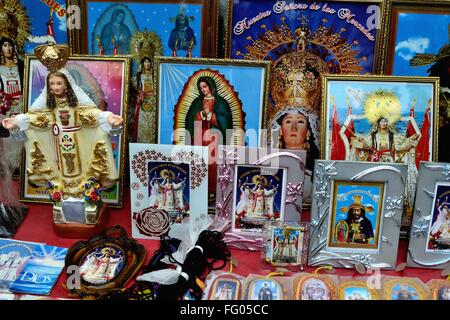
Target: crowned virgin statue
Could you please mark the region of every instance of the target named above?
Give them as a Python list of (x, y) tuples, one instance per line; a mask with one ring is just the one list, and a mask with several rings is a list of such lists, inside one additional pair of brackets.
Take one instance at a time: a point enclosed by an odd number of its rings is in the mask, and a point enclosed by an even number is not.
[(48, 69), (46, 84), (41, 94), (29, 108), (28, 112), (2, 121), (3, 126), (8, 129), (13, 137), (24, 140), (27, 157), (26, 170), (28, 181), (36, 185), (50, 187), (52, 191), (50, 198), (53, 202), (53, 216), (55, 224), (77, 223), (83, 225), (95, 225), (99, 223), (99, 210), (101, 206), (100, 190), (110, 188), (119, 178), (113, 155), (110, 134), (120, 134), (122, 127), (122, 118), (109, 112), (99, 110), (95, 104), (76, 83), (64, 66), (69, 56), (69, 47), (51, 43), (36, 47), (35, 53), (38, 58)]

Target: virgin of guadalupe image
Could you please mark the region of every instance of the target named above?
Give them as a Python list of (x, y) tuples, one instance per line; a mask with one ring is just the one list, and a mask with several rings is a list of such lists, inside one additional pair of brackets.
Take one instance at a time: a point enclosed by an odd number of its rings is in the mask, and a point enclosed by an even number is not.
[(370, 205), (366, 205), (362, 204), (362, 195), (356, 195), (352, 197), (354, 201), (349, 207), (341, 207), (340, 212), (346, 212), (347, 216), (345, 220), (339, 220), (335, 227), (338, 234), (334, 234), (339, 243), (364, 244), (369, 244), (375, 237), (372, 223), (366, 216), (366, 212), (372, 212), (374, 208)]
[(151, 192), (149, 202), (149, 206), (158, 209), (164, 209), (170, 213), (173, 212), (181, 213), (187, 210), (188, 203), (184, 201), (184, 189), (186, 186), (186, 177), (180, 178), (179, 175), (175, 178), (175, 174), (172, 170), (166, 169), (162, 169), (159, 178), (155, 171), (155, 174), (150, 181)]
[(65, 224), (69, 221), (64, 212), (63, 207), (67, 202), (81, 204), (77, 208), (77, 221), (81, 220), (85, 224), (98, 224), (99, 210), (98, 202), (87, 202), (85, 198), (84, 189), (87, 183), (93, 180), (98, 184), (99, 188), (107, 189), (115, 184), (119, 177), (114, 159), (110, 135), (120, 133), (123, 121), (121, 117), (110, 112), (99, 110), (93, 101), (89, 97), (75, 82), (70, 74), (64, 66), (69, 56), (69, 47), (51, 43), (36, 47), (35, 53), (38, 58), (48, 69), (46, 85), (42, 92), (29, 108), (29, 112), (25, 114), (20, 114), (13, 118), (5, 118), (2, 123), (16, 138), (24, 140), (27, 157), (26, 166), (28, 181), (38, 186), (50, 186), (59, 191), (52, 194), (54, 223)]
[(206, 146), (210, 144), (209, 138), (204, 135), (207, 133), (220, 133), (219, 140), (215, 142), (226, 146), (227, 130), (235, 129), (234, 143), (242, 146), (242, 141), (245, 130), (245, 114), (242, 108), (242, 103), (239, 98), (232, 85), (219, 72), (209, 69), (203, 69), (197, 71), (189, 78), (184, 87), (174, 110), (174, 126), (175, 144), (182, 143), (186, 140), (184, 133), (188, 133), (191, 140), (191, 144), (200, 144)]
[(104, 247), (100, 253), (93, 253), (89, 255), (83, 263), (80, 268), (80, 274), (85, 281), (96, 284), (100, 284), (105, 283), (113, 279), (120, 271), (121, 264), (124, 259), (123, 254), (118, 254), (116, 250), (109, 247)]
[(279, 214), (279, 210), (275, 208), (275, 204), (274, 199), (278, 189), (278, 185), (272, 185), (272, 181), (268, 182), (264, 176), (258, 175), (254, 175), (251, 182), (248, 181), (248, 177), (240, 186), (240, 194), (238, 197), (239, 200), (237, 204), (235, 213), (238, 220), (245, 225), (246, 224), (255, 224), (257, 225), (263, 223), (268, 220), (274, 220)]
[(91, 35), (91, 53), (101, 53), (107, 55), (120, 55), (130, 53), (130, 41), (132, 37), (139, 29), (135, 18), (131, 10), (125, 4), (119, 3), (114, 3), (104, 10), (95, 23), (93, 31)]
[(438, 250), (448, 250), (450, 247), (450, 202), (448, 202), (446, 197), (442, 203), (439, 203), (439, 198), (436, 202), (435, 210), (438, 212), (436, 219), (432, 225), (430, 230), (428, 248)]

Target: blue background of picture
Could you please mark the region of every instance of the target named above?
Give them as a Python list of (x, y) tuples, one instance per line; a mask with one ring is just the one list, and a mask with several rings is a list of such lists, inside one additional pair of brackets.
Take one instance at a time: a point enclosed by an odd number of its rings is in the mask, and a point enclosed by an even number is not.
[[(164, 162), (154, 162), (152, 161), (148, 163), (149, 182), (150, 182), (155, 172), (160, 179), (160, 172), (165, 169), (172, 170), (176, 176), (180, 173), (180, 179), (186, 177), (184, 190), (183, 191), (184, 204), (189, 206), (190, 202), (190, 197), (189, 193), (190, 189), (190, 168), (189, 164), (183, 163), (176, 164), (172, 163)], [(165, 166), (152, 171), (157, 166), (161, 165)], [(178, 167), (188, 173), (186, 174), (181, 171), (182, 170), (177, 170), (176, 166)], [(148, 188), (149, 194), (149, 198), (150, 196), (151, 188), (150, 183)], [(176, 180), (177, 184), (180, 180)], [(161, 180), (158, 181), (161, 182)]]
[(431, 65), (420, 66), (416, 67), (410, 66), (409, 61), (416, 53), (426, 53), (437, 54), (440, 48), (448, 43), (448, 26), (450, 23), (450, 14), (444, 14), (408, 13), (400, 13), (398, 16), (398, 25), (396, 35), (396, 46), (393, 67), (393, 75), (406, 76), (428, 76), (428, 71)]
[[(50, 8), (44, 3), (40, 1), (34, 0), (21, 0), (26, 9), (28, 15), (30, 20), (30, 27), (31, 35), (36, 36), (47, 36), (47, 26), (46, 24), (50, 18)], [(54, 37), (57, 44), (67, 44), (68, 40), (67, 34), (66, 17), (61, 18), (57, 13), (53, 13), (53, 28), (55, 35)], [(34, 49), (38, 44), (27, 42), (24, 47), (25, 53), (34, 53)], [(57, 1), (62, 7), (66, 8), (66, 0), (59, 0)]]
[[(366, 57), (367, 61), (361, 61), (360, 65), (364, 68), (361, 73), (371, 73), (373, 70), (375, 46), (375, 41), (371, 41), (360, 31), (344, 20), (338, 18), (337, 13), (333, 14), (328, 14), (321, 11), (308, 10), (292, 10), (278, 14), (273, 11), (273, 7), (277, 0), (260, 0), (256, 1), (244, 0), (235, 0), (233, 6), (232, 28), (240, 21), (247, 17), (247, 21), (256, 16), (261, 12), (272, 10), (271, 15), (257, 22), (247, 29), (240, 35), (231, 34), (231, 43), (232, 47), (230, 55), (232, 59), (242, 59), (242, 55), (237, 55), (238, 51), (245, 53), (247, 52), (246, 46), (251, 45), (251, 40), (245, 39), (249, 36), (256, 40), (265, 31), (261, 27), (262, 23), (266, 25), (268, 30), (273, 30), (274, 25), (281, 25), (280, 17), (286, 17), (285, 24), (288, 25), (293, 32), (302, 25), (299, 19), (303, 14), (309, 21), (308, 25), (312, 32), (322, 25), (322, 19), (325, 18), (329, 21), (324, 25), (329, 26), (333, 26), (335, 32), (339, 32), (342, 27), (347, 30), (342, 32), (342, 36), (347, 37), (349, 44), (354, 41), (358, 41), (359, 45), (355, 45), (355, 49), (359, 50), (358, 58)], [(350, 9), (355, 16), (354, 18), (365, 27), (366, 21), (371, 14), (366, 13), (367, 7), (375, 3), (335, 3), (324, 1), (285, 1), (289, 3), (293, 2), (310, 4), (314, 3), (322, 5), (327, 3), (328, 7), (337, 10), (344, 8)], [(374, 29), (369, 32), (376, 38), (377, 29)]]
[[(262, 175), (267, 179), (269, 184), (271, 179), (273, 180), (272, 185), (273, 186), (279, 183), (276, 195), (274, 199), (274, 209), (273, 207), (274, 212), (279, 212), (281, 217), (281, 213), (282, 206), (281, 202), (283, 187), (283, 169), (279, 169), (272, 175), (261, 174), (261, 170), (257, 173), (252, 173), (247, 176), (243, 179), (240, 178), (246, 173), (258, 169), (258, 167), (254, 167), (238, 166), (237, 173), (237, 177), (238, 181), (236, 181), (236, 198), (235, 209), (240, 200), (239, 196), (241, 192), (239, 183), (244, 183), (248, 176), (250, 184), (255, 175)], [(278, 177), (280, 181), (276, 181), (272, 176)], [(254, 187), (253, 183), (250, 188)]]
[[(335, 188), (337, 188), (336, 201), (335, 213), (334, 220), (331, 227), (334, 229), (339, 220), (345, 220), (347, 217), (347, 212), (341, 212), (340, 209), (342, 207), (347, 207), (354, 203), (353, 196), (357, 194), (362, 195), (361, 204), (366, 205), (366, 206), (370, 204), (373, 208), (373, 212), (368, 212), (367, 209), (365, 215), (369, 220), (372, 224), (373, 230), (376, 238), (377, 236), (376, 232), (377, 222), (377, 215), (382, 213), (379, 212), (380, 208), (379, 209), (378, 201), (374, 201), (373, 199), (366, 195), (361, 193), (353, 193), (349, 195), (341, 200), (339, 197), (344, 194), (354, 190), (359, 190), (370, 193), (376, 197), (383, 197), (383, 194), (381, 194), (381, 186), (372, 186), (353, 184), (355, 185), (348, 185), (336, 184), (339, 182), (336, 182)], [(371, 239), (368, 244), (375, 244), (375, 239)], [(332, 241), (334, 242), (334, 236)]]
[(269, 285), (268, 287), (270, 288), (272, 292), (272, 296), (273, 300), (282, 300), (282, 297), (280, 297), (281, 292), (279, 287), (275, 281), (268, 279), (261, 279), (259, 280), (255, 280), (253, 287), (252, 292), (250, 292), (250, 296), (247, 298), (250, 300), (259, 300), (258, 297), (260, 289), (264, 286), (264, 284), (266, 281)]
[[(164, 144), (172, 144), (172, 135), (174, 124), (174, 109), (182, 92), (184, 86), (187, 82), (189, 77), (197, 70), (209, 68), (217, 71), (222, 74), (234, 89), (242, 103), (243, 110), (246, 114), (245, 121), (245, 130), (251, 128), (255, 130), (259, 133), (260, 125), (260, 119), (262, 116), (263, 92), (264, 84), (264, 69), (260, 67), (216, 65), (205, 64), (203, 65), (175, 63), (160, 63), (160, 80), (158, 104), (160, 112), (159, 139), (159, 143)], [(251, 140), (247, 147), (257, 147), (259, 142), (259, 136), (256, 142)]]
[[(396, 94), (400, 101), (402, 107), (401, 111), (401, 115), (407, 117), (410, 113), (410, 108), (414, 98), (418, 100), (415, 107), (415, 117), (419, 130), (423, 123), (426, 108), (428, 103), (428, 99), (433, 98), (433, 83), (426, 83), (386, 82), (356, 81), (333, 81), (328, 82), (327, 107), (328, 115), (327, 113), (328, 132), (330, 133), (332, 129), (331, 114), (332, 116), (332, 105), (330, 99), (333, 95), (337, 111), (339, 123), (342, 125), (346, 119), (348, 110), (346, 98), (349, 96), (353, 114), (358, 115), (364, 114), (364, 108), (365, 96), (355, 95), (348, 94), (348, 90), (352, 88), (352, 92), (359, 91), (363, 93), (370, 93), (380, 89), (392, 91)], [(367, 133), (372, 129), (372, 125), (365, 119), (361, 120), (355, 120), (355, 133)], [(404, 134), (408, 125), (408, 121), (398, 121), (395, 126), (396, 131), (400, 134)], [(433, 109), (430, 113), (431, 128), (433, 128)], [(430, 146), (433, 141), (430, 129)], [(361, 96), (361, 99), (355, 98), (355, 96)]]
[[(202, 5), (196, 4), (187, 4), (153, 3), (120, 3), (127, 6), (134, 14), (135, 19), (140, 31), (152, 31), (158, 34), (161, 38), (164, 49), (164, 55), (170, 56), (172, 52), (168, 46), (168, 42), (171, 30), (175, 27), (175, 22), (170, 22), (169, 18), (175, 18), (181, 7), (186, 7), (186, 15), (194, 17), (194, 21), (190, 21), (189, 25), (194, 31), (197, 43), (193, 51), (193, 57), (200, 57), (201, 40)], [(92, 53), (92, 34), (98, 19), (105, 10), (112, 5), (119, 3), (115, 2), (88, 2), (88, 38), (89, 52)], [(186, 56), (186, 51), (180, 50), (177, 56)]]
[(369, 293), (367, 289), (358, 287), (349, 287), (344, 289), (345, 293), (344, 292), (345, 298), (345, 300), (349, 300), (349, 296), (350, 298), (354, 293), (358, 293), (366, 300), (371, 300), (370, 294)]
[[(391, 295), (393, 301), (394, 300), (398, 300), (398, 294), (396, 294), (396, 291), (400, 290), (402, 286), (403, 285), (398, 284), (393, 287)], [(417, 291), (412, 287), (408, 285), (406, 285), (408, 293), (417, 293)], [(416, 295), (412, 295), (412, 299), (410, 300), (418, 300), (418, 296)]]
[(11, 291), (34, 294), (49, 294), (57, 280), (64, 266), (64, 261), (68, 250), (69, 249), (45, 245), (37, 245), (32, 256), (28, 261), (11, 287)]

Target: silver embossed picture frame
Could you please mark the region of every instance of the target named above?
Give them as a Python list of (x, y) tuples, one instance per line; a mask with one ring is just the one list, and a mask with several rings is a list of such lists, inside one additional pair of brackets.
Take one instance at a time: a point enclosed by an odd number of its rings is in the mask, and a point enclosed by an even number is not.
[(216, 204), (216, 219), (214, 225), (214, 229), (225, 231), (225, 240), (229, 246), (245, 249), (256, 250), (261, 249), (263, 233), (262, 229), (267, 222), (274, 221), (301, 222), (301, 209), (306, 155), (305, 151), (298, 151), (275, 149), (235, 147), (231, 146), (220, 146), (218, 160)]
[(419, 174), (415, 204), (407, 260), (407, 265), (411, 267), (442, 269), (447, 268), (450, 264), (450, 163), (420, 162)]
[(401, 218), (403, 209), (405, 185), (407, 173), (407, 166), (403, 164), (387, 164), (363, 162), (316, 160), (314, 173), (313, 198), (311, 214), (310, 237), (308, 260), (308, 265), (312, 266), (329, 265), (339, 268), (356, 268), (360, 273), (369, 268), (395, 269), (400, 231)]

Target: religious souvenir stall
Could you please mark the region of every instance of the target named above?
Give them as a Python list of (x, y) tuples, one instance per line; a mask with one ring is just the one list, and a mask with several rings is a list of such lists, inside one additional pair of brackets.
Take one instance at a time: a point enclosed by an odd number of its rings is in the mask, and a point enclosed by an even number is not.
[[(450, 160), (445, 142), (450, 126), (450, 0), (332, 0), (326, 1), (226, 0), (110, 1), (98, 0), (0, 0), (0, 300), (259, 300), (407, 300), (450, 300)], [(197, 310), (184, 305), (169, 311), (180, 315), (196, 315)]]

